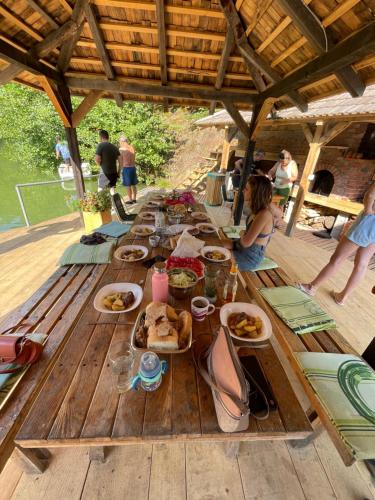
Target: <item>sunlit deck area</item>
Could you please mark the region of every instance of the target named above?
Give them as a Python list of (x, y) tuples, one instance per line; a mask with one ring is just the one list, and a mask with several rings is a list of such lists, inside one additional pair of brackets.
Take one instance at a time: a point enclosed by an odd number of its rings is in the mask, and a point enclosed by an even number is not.
[[(110, 449), (105, 463), (90, 462), (87, 448), (66, 448), (52, 449), (52, 458), (49, 468), (41, 475), (29, 475), (22, 471), (14, 454), (0, 476), (1, 499), (90, 499), (94, 498), (125, 499), (184, 499), (258, 498), (277, 499), (358, 499), (373, 498), (375, 490), (364, 464), (360, 462), (346, 468), (325, 430), (314, 441), (304, 448), (294, 448), (289, 442), (273, 441), (242, 443), (238, 457), (233, 459), (226, 456), (223, 445), (204, 443), (135, 444)], [(78, 216), (74, 214), (30, 228), (13, 231), (0, 236), (1, 264), (6, 271), (0, 284), (1, 309), (4, 313), (19, 305), (37, 289), (55, 269), (59, 257), (66, 246), (78, 240), (82, 233)], [(375, 297), (370, 293), (375, 281), (375, 271), (369, 271), (347, 306), (338, 308), (329, 296), (329, 290), (342, 286), (351, 270), (353, 263), (347, 262), (336, 277), (319, 291), (317, 301), (336, 319), (339, 330), (358, 352), (362, 352), (373, 337), (372, 327), (375, 323)], [(328, 260), (331, 253), (295, 237), (291, 239), (277, 231), (269, 247), (268, 255), (277, 261), (293, 279), (307, 280), (313, 277)], [(229, 213), (220, 207), (207, 207), (212, 219), (219, 225), (228, 224)], [(297, 380), (289, 370), (296, 392), (307, 410), (308, 403)]]

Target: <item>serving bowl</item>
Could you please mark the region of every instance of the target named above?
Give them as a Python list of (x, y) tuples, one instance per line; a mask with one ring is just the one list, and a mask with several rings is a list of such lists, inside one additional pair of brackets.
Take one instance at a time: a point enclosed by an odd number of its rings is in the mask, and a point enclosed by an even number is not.
[[(142, 260), (147, 257), (148, 253), (148, 248), (144, 246), (138, 245), (126, 245), (118, 248), (116, 250), (114, 254), (114, 257), (119, 260), (125, 262), (136, 262)], [(139, 250), (143, 252), (143, 256), (139, 258), (132, 260), (128, 260), (122, 257), (123, 253), (127, 250)]]
[[(230, 250), (223, 247), (215, 246), (204, 246), (200, 251), (201, 256), (208, 260), (209, 261), (215, 263), (221, 263), (231, 259), (231, 254)], [(210, 257), (206, 255), (211, 252), (216, 252), (214, 251), (218, 252), (224, 256), (224, 258), (222, 259), (216, 259), (210, 258)]]
[[(228, 303), (221, 307), (220, 312), (220, 321), (222, 325), (227, 326), (230, 333), (233, 338), (245, 343), (254, 343), (263, 342), (269, 339), (272, 334), (272, 325), (266, 313), (258, 306), (254, 304), (239, 302), (231, 302), (233, 303)], [(256, 338), (248, 338), (241, 336), (239, 336), (232, 332), (228, 325), (228, 319), (231, 314), (236, 313), (240, 313), (242, 312), (252, 317), (259, 317), (262, 322), (262, 327), (261, 334)]]
[(169, 293), (177, 299), (183, 299), (191, 295), (192, 292), (198, 281), (198, 277), (196, 273), (190, 269), (186, 268), (174, 268), (167, 271), (169, 278), (173, 275), (179, 274), (183, 272), (190, 276), (195, 281), (190, 284), (185, 286), (176, 285), (169, 283)]

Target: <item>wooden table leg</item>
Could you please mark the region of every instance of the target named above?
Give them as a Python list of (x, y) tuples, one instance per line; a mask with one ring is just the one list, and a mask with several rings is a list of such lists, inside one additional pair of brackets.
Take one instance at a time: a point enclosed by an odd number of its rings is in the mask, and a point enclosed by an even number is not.
[(240, 446), (240, 441), (229, 441), (224, 443), (224, 448), (226, 457), (232, 459), (234, 459), (238, 457)]
[(97, 446), (95, 447), (90, 447), (89, 450), (89, 457), (90, 461), (97, 461), (101, 463), (104, 463), (105, 461), (105, 448), (101, 446)]
[(22, 448), (16, 445), (15, 450), (15, 456), (17, 461), (19, 465), (26, 473), (31, 474), (39, 474), (44, 472), (47, 468), (49, 464), (49, 460), (50, 454), (48, 450), (42, 449), (32, 449)]

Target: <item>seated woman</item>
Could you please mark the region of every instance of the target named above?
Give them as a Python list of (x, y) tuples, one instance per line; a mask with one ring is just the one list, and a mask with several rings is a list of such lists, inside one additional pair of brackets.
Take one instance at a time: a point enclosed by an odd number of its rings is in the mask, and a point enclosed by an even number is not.
[(287, 150), (282, 150), (279, 156), (279, 160), (267, 174), (270, 179), (274, 179), (274, 194), (283, 196), (279, 203), (279, 206), (284, 206), (287, 202), (294, 182), (298, 176), (298, 167), (296, 163), (292, 158), (291, 154)]
[(256, 269), (264, 258), (265, 250), (275, 229), (275, 219), (280, 217), (280, 210), (272, 204), (272, 186), (270, 180), (264, 176), (250, 176), (244, 190), (244, 200), (249, 206), (251, 210), (251, 214), (246, 221), (246, 230), (242, 232), (240, 240), (233, 242), (229, 240), (224, 242), (225, 247), (232, 249), (240, 271), (250, 271)]

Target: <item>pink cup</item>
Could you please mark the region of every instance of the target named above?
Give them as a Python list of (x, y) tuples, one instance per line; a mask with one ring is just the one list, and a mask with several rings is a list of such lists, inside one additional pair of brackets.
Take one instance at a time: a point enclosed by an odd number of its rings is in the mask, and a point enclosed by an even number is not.
[(197, 321), (203, 321), (208, 315), (212, 314), (215, 310), (215, 306), (208, 301), (208, 299), (202, 296), (196, 296), (191, 301), (191, 309), (193, 318)]

